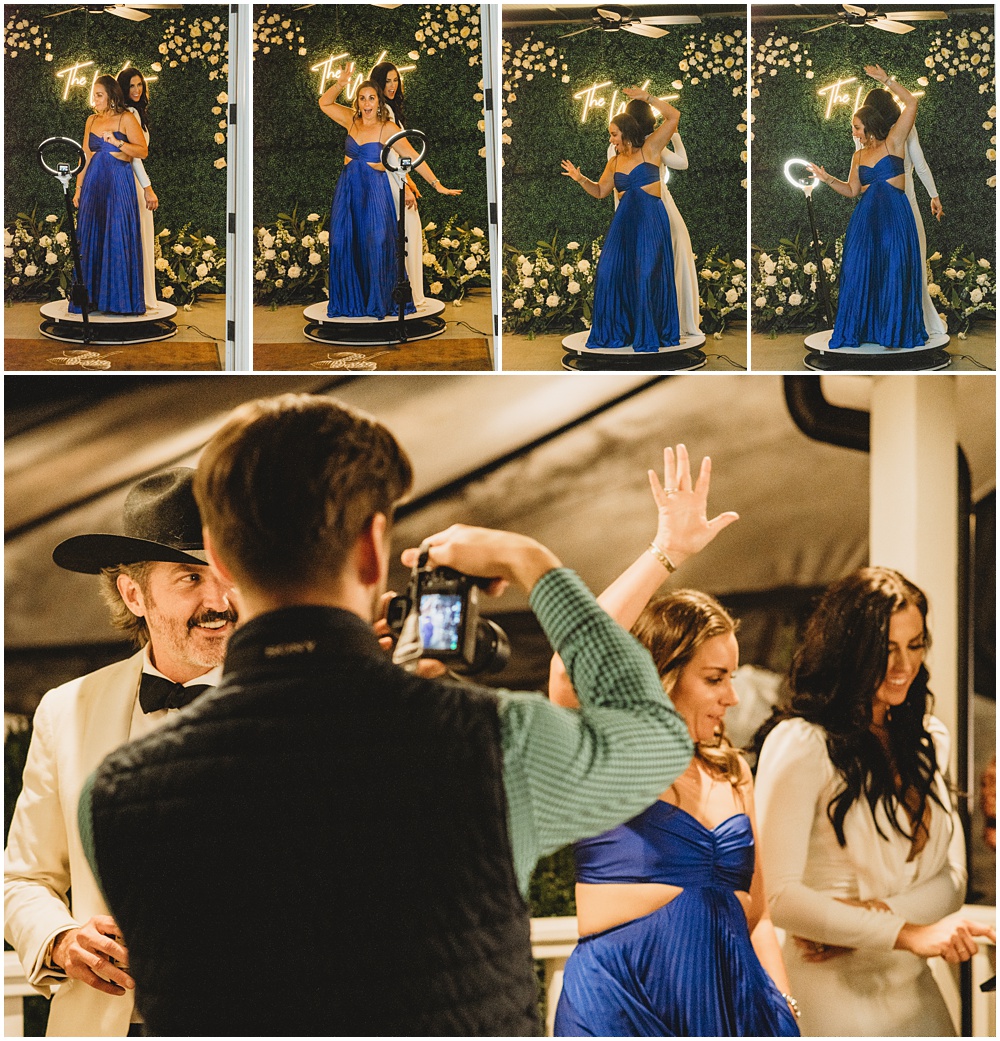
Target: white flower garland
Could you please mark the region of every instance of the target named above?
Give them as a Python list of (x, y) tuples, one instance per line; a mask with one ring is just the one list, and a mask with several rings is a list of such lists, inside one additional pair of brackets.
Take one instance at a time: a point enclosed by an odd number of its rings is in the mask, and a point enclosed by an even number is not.
[[(168, 23), (158, 50), (171, 69), (195, 61), (212, 66), (207, 75), (210, 81), (228, 77), (228, 25), (218, 14), (209, 18), (188, 18), (183, 16)], [(215, 145), (224, 146), (227, 140), (228, 122), (223, 108), (228, 102), (228, 96), (224, 90), (216, 98), (216, 105), (212, 107), (212, 115), (221, 116), (214, 138)], [(224, 155), (213, 160), (214, 169), (221, 170), (228, 164)], [(151, 69), (158, 73), (162, 71), (164, 65), (158, 61), (151, 65)]]
[(44, 55), (44, 60), (50, 63), (53, 59), (51, 44), (48, 39), (48, 30), (39, 24), (33, 24), (19, 9), (15, 9), (5, 24), (4, 40), (6, 57), (14, 59), (24, 52), (33, 53), (36, 57)]
[(759, 97), (759, 85), (766, 77), (775, 77), (781, 69), (788, 69), (798, 75), (804, 73), (806, 79), (814, 79), (813, 64), (807, 44), (797, 40), (793, 41), (786, 35), (778, 35), (772, 31), (762, 43), (758, 44), (751, 38), (750, 43), (753, 53), (751, 98)]
[(282, 14), (273, 12), (267, 6), (258, 16), (252, 28), (252, 50), (267, 54), (273, 49), (287, 48), (291, 51), (296, 51), (299, 56), (305, 56), (307, 52), (301, 23), (297, 19), (283, 18)]
[[(452, 5), (439, 5), (428, 5), (421, 15), (414, 36), (415, 41), (420, 44), (424, 55), (431, 56), (450, 47), (464, 47), (471, 52), (467, 63), (472, 67), (481, 63), (480, 49), (481, 39), (478, 8), (468, 4)], [(420, 50), (414, 50), (407, 55), (413, 60), (418, 60), (421, 55)]]
[(551, 78), (559, 77), (563, 85), (570, 82), (565, 55), (562, 50), (540, 39), (536, 39), (533, 31), (529, 31), (517, 48), (505, 38), (502, 39), (502, 86), (504, 94), (504, 106), (501, 110), (502, 132), (501, 139), (502, 145), (511, 144), (511, 137), (505, 131), (512, 126), (512, 120), (509, 116), (507, 106), (516, 102), (519, 81), (532, 82), (537, 74), (540, 78), (546, 74)]

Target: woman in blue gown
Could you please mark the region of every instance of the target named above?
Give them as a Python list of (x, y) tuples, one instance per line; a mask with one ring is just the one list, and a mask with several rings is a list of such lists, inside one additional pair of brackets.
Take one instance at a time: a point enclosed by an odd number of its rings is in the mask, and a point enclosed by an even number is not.
[[(382, 145), (398, 130), (379, 87), (368, 79), (360, 84), (356, 92), (353, 108), (337, 104), (335, 100), (353, 76), (354, 62), (342, 69), (337, 80), (319, 99), (320, 109), (347, 130), (345, 168), (337, 182), (330, 219), (330, 271), (328, 317), (385, 317), (399, 308), (391, 298), (397, 279), (397, 231), (394, 201), (381, 159)], [(443, 187), (425, 161), (415, 168), (440, 194), (457, 195), (461, 192)], [(394, 150), (413, 159), (417, 154), (406, 138), (395, 143)], [(412, 303), (407, 306), (407, 314), (415, 311)]]
[(906, 140), (916, 118), (917, 99), (878, 66), (865, 66), (866, 73), (893, 90), (905, 106), (896, 121), (891, 124), (880, 110), (865, 104), (853, 115), (853, 133), (862, 146), (854, 154), (847, 182), (833, 177), (817, 164), (810, 165), (815, 175), (844, 197), (861, 197), (850, 218), (844, 242), (837, 313), (829, 345), (831, 349), (852, 348), (869, 342), (888, 348), (911, 348), (923, 346), (928, 339), (923, 318), (924, 263), (912, 210), (905, 192), (904, 159)]
[[(147, 147), (138, 120), (127, 108), (121, 89), (113, 76), (101, 76), (95, 82), (92, 93), (95, 112), (88, 118), (84, 138), (85, 165), (78, 176), (73, 203), (78, 209), (77, 230), (83, 277), (91, 306), (102, 313), (120, 315), (140, 315), (145, 313), (144, 279), (140, 219), (131, 161), (147, 157)], [(70, 302), (69, 312), (79, 314), (81, 309)]]
[(671, 105), (638, 88), (627, 88), (624, 92), (629, 98), (644, 100), (664, 116), (662, 123), (646, 138), (632, 116), (622, 113), (614, 117), (609, 126), (609, 138), (616, 151), (597, 182), (584, 177), (579, 169), (567, 160), (562, 160), (563, 174), (580, 184), (589, 195), (602, 200), (614, 190), (621, 193), (618, 207), (601, 251), (596, 272), (592, 324), (586, 348), (631, 348), (638, 353), (655, 353), (662, 347), (679, 345), (680, 337), (673, 250), (669, 222), (660, 197), (660, 171), (658, 157), (678, 127), (679, 111)]
[[(598, 598), (604, 608), (650, 650), (673, 705), (686, 722), (696, 751), (690, 766), (652, 806), (625, 825), (576, 845), (578, 926), (582, 938), (567, 962), (555, 1023), (556, 1036), (797, 1036), (797, 1004), (791, 996), (780, 950), (768, 912), (763, 880), (755, 854), (756, 834), (752, 781), (747, 764), (724, 738), (725, 709), (738, 702), (731, 680), (739, 660), (734, 621), (713, 598), (693, 590), (679, 590), (649, 601), (666, 576), (738, 518), (729, 512), (707, 521), (710, 461), (705, 459), (693, 489), (687, 451), (681, 444), (675, 452), (665, 449), (664, 485), (648, 472), (660, 519), (651, 547)], [(569, 708), (578, 704), (560, 660), (553, 659), (549, 697)]]

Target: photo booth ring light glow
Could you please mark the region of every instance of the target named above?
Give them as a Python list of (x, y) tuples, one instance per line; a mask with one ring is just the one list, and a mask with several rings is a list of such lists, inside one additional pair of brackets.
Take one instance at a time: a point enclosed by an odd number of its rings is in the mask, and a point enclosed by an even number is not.
[[(427, 153), (427, 142), (424, 134), (418, 130), (402, 130), (389, 138), (383, 146), (380, 157), (382, 165), (392, 172), (397, 172), (401, 169), (407, 170), (415, 168), (422, 163)], [(389, 161), (393, 144), (403, 138), (408, 139), (413, 138), (419, 146), (416, 158), (412, 160), (408, 157), (400, 157), (400, 166), (393, 166)]]
[[(788, 181), (795, 187), (800, 189), (808, 196), (820, 182), (817, 175), (807, 168), (811, 165), (804, 160), (793, 158), (787, 161), (784, 166), (784, 173)], [(798, 167), (803, 168), (797, 172), (793, 172), (792, 167)]]
[[(83, 149), (79, 143), (72, 139), (64, 137), (52, 137), (41, 142), (37, 148), (37, 156), (42, 167), (49, 173), (57, 177), (71, 177), (78, 173), (85, 163), (86, 157)], [(68, 162), (60, 162), (56, 168), (47, 165), (44, 156), (44, 151), (48, 148), (57, 144), (70, 147), (76, 153), (77, 165), (70, 170)]]

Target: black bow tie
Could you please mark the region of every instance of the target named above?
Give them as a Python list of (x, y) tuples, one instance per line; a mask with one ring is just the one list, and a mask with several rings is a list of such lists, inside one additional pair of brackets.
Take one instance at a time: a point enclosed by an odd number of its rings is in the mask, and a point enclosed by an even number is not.
[(139, 695), (140, 705), (144, 714), (163, 709), (181, 708), (189, 703), (205, 691), (211, 689), (211, 685), (203, 684), (185, 686), (154, 674), (142, 673)]

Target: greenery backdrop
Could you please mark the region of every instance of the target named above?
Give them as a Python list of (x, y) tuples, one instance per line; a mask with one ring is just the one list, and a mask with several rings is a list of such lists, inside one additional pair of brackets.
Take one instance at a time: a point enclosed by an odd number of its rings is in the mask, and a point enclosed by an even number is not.
[[(107, 14), (88, 14), (84, 9), (69, 11), (66, 5), (5, 5), (5, 60), (4, 223), (9, 228), (20, 213), (63, 213), (62, 190), (56, 179), (42, 170), (35, 155), (38, 143), (50, 136), (66, 136), (80, 142), (89, 113), (89, 86), (95, 69), (114, 75), (130, 60), (145, 75), (159, 76), (150, 88), (151, 145), (146, 167), (161, 203), (155, 215), (155, 228), (178, 230), (185, 224), (225, 241), (226, 180), (225, 100), (228, 84), (226, 5), (183, 5), (183, 10), (153, 11), (146, 21), (133, 22)], [(88, 60), (96, 63), (80, 71), (87, 84), (75, 87), (64, 101), (64, 82), (55, 72)]]
[[(917, 22), (912, 33), (896, 35), (870, 28), (850, 29), (838, 26), (804, 36), (818, 21), (753, 21), (753, 182), (752, 241), (765, 250), (775, 250), (781, 239), (811, 241), (806, 207), (799, 191), (790, 186), (783, 175), (784, 161), (795, 156), (822, 164), (834, 175), (846, 179), (853, 150), (851, 119), (858, 82), (863, 84), (862, 96), (877, 84), (863, 73), (865, 64), (879, 64), (910, 90), (922, 90), (916, 124), (925, 157), (934, 176), (945, 212), (940, 224), (931, 218), (927, 193), (921, 184), (914, 185), (927, 236), (928, 255), (938, 252), (946, 257), (963, 243), (968, 253), (995, 263), (995, 91), (992, 10), (987, 13), (951, 13), (947, 21)], [(853, 202), (822, 186), (813, 194), (820, 236), (831, 242), (844, 232)], [(836, 106), (825, 119), (826, 99), (817, 92), (835, 81), (854, 76), (859, 80), (845, 88), (851, 102)]]
[(746, 256), (745, 127), (745, 19), (710, 17), (710, 9), (695, 8), (705, 19), (701, 26), (672, 26), (668, 36), (652, 40), (627, 33), (594, 31), (561, 40), (557, 37), (578, 27), (571, 25), (507, 28), (503, 35), (504, 69), (503, 242), (524, 253), (559, 232), (561, 241), (590, 242), (606, 233), (613, 212), (611, 200), (596, 201), (561, 173), (560, 161), (565, 158), (580, 166), (586, 176), (596, 179), (606, 164), (608, 108), (596, 108), (581, 122), (583, 101), (572, 96), (593, 84), (611, 80), (611, 86), (599, 92), (610, 102), (610, 91), (630, 86), (650, 81), (649, 89), (660, 95), (680, 94), (673, 103), (681, 110), (680, 133), (689, 157), (689, 169), (672, 172), (669, 187), (690, 232), (694, 250), (702, 258), (712, 246), (739, 258)]
[(345, 130), (318, 109), (320, 74), (310, 69), (327, 58), (346, 51), (365, 75), (382, 53), (397, 66), (417, 65), (415, 69), (403, 73), (407, 128), (423, 130), (428, 138), (428, 163), (446, 187), (464, 189), (460, 197), (441, 196), (418, 175), (421, 220), (443, 226), (450, 216), (485, 229), (488, 225), (479, 10), (478, 5), (407, 5), (385, 11), (367, 4), (321, 5), (300, 11), (289, 5), (255, 6), (254, 101), (254, 224), (269, 227), (297, 205), (299, 214), (328, 214), (345, 147)]

